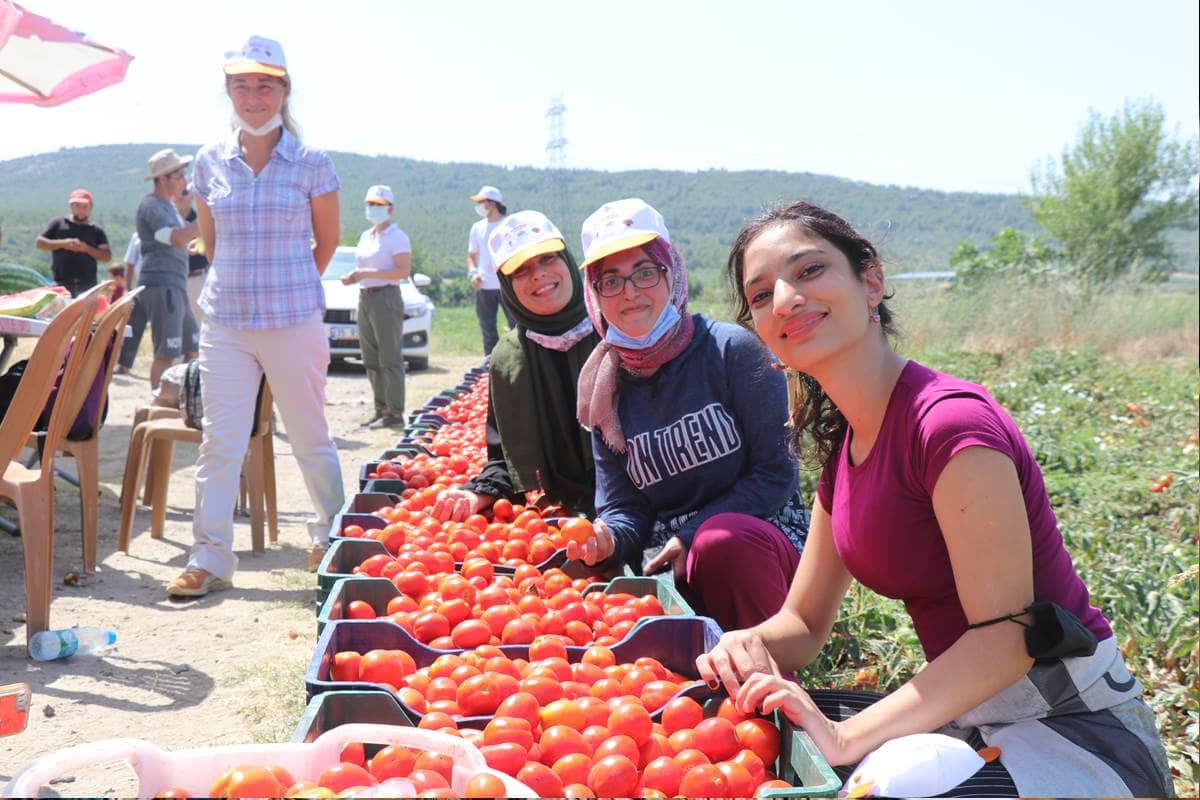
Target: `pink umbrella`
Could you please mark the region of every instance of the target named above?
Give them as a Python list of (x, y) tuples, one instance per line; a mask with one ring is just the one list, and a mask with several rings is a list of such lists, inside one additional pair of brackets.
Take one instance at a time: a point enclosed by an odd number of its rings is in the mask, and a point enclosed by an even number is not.
[(43, 17), (31, 13), (10, 0), (0, 0), (0, 102), (27, 103), (42, 106), (51, 106), (66, 102), (122, 81), (132, 56), (123, 51), (92, 42), (83, 34), (71, 31)]

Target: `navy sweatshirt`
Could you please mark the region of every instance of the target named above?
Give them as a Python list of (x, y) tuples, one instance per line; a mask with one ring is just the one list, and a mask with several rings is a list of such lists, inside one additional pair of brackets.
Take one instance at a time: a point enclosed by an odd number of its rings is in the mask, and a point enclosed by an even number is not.
[(772, 356), (754, 335), (733, 324), (713, 321), (696, 313), (694, 338), (684, 351), (647, 380), (620, 373), (618, 412), (627, 442), (627, 452), (618, 455), (607, 446), (598, 432), (592, 434), (596, 471), (596, 510), (613, 531), (616, 544), (615, 559), (640, 564), (642, 550), (676, 535), (688, 547), (700, 523), (722, 512), (739, 512), (773, 521), (800, 549), (807, 531), (807, 516), (798, 495), (798, 472), (788, 446), (786, 380), (783, 373), (771, 368)]

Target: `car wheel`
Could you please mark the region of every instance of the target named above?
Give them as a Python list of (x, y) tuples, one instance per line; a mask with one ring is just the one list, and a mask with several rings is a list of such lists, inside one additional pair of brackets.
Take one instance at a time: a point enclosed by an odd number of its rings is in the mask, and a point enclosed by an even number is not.
[(429, 361), (428, 357), (414, 357), (406, 359), (406, 363), (409, 369), (417, 371), (428, 369)]

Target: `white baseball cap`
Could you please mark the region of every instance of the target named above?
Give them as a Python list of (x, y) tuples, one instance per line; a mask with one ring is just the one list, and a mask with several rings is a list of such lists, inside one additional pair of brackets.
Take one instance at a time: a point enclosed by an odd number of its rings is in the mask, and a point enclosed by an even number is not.
[(392, 191), (388, 185), (373, 185), (367, 191), (364, 200), (364, 204), (383, 205), (394, 205), (394, 197)]
[(488, 247), (492, 260), (502, 274), (509, 275), (516, 271), (529, 258), (543, 254), (563, 251), (566, 246), (562, 234), (552, 222), (539, 211), (524, 210), (505, 217), (493, 231), (488, 240)]
[(225, 52), (224, 72), (229, 75), (236, 75), (252, 73), (261, 73), (276, 77), (284, 77), (287, 73), (286, 61), (282, 47), (277, 41), (259, 36), (251, 36), (238, 49)]
[(493, 186), (483, 185), (476, 194), (469, 196), (469, 199), (475, 202), (480, 202), (484, 200), (490, 200), (501, 204), (503, 200), (500, 190)]
[(579, 268), (586, 269), (592, 263), (618, 252), (640, 246), (658, 237), (669, 243), (670, 237), (661, 214), (640, 198), (628, 198), (604, 204), (584, 220), (581, 235), (584, 258)]

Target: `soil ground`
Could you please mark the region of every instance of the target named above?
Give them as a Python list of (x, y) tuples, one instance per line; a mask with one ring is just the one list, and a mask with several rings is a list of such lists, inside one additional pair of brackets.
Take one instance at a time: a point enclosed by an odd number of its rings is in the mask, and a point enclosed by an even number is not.
[[(141, 738), (166, 749), (288, 740), (304, 706), (304, 672), (316, 646), (315, 576), (305, 570), (309, 546), (305, 523), (311, 507), (284, 431), (278, 431), (275, 444), (280, 540), (259, 556), (252, 555), (248, 517), (235, 519), (235, 550), (241, 557), (233, 588), (188, 602), (167, 599), (162, 586), (185, 567), (191, 536), (196, 445), (176, 446), (164, 538), (149, 537), (149, 509), (138, 510), (128, 554), (116, 551), (120, 490), (133, 410), (149, 399), (148, 358), (144, 352), (130, 375), (113, 377), (108, 418), (101, 434), (101, 489), (97, 571), (71, 587), (63, 578), (82, 569), (78, 490), (60, 479), (56, 484), (55, 533), (51, 627), (91, 625), (117, 630), (119, 643), (111, 654), (44, 663), (29, 661), (25, 649), (23, 554), (20, 538), (0, 532), (0, 685), (20, 681), (31, 685), (34, 700), (26, 731), (0, 740), (0, 787), (32, 759), (65, 747), (116, 737)], [(359, 424), (370, 415), (370, 388), (362, 369), (352, 365), (334, 365), (327, 385), (327, 417), (338, 446), (347, 497), (357, 489), (358, 468), (396, 440), (394, 430), (366, 430)], [(74, 772), (44, 791), (45, 796), (136, 795), (137, 781), (128, 767), (111, 765)], [(455, 384), (479, 357), (435, 357), (430, 368), (407, 375), (407, 406), (414, 409), (436, 392)], [(56, 460), (66, 471), (75, 472), (72, 459)], [(15, 520), (15, 510), (5, 505), (2, 515)]]

